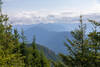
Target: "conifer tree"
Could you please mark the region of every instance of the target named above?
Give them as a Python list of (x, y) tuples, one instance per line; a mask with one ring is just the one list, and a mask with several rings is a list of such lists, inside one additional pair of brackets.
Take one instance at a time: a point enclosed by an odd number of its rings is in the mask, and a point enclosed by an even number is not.
[(38, 50), (36, 46), (35, 40), (37, 39), (33, 38), (32, 46), (33, 50), (32, 55), (32, 67), (41, 67), (40, 60), (40, 55)]
[(92, 53), (92, 56), (94, 57), (92, 57), (95, 67), (99, 67), (100, 65), (100, 51), (99, 53), (100, 49), (100, 31), (98, 31), (100, 28), (100, 23), (99, 23), (94, 20), (89, 20), (89, 23), (90, 21), (93, 25), (93, 31), (89, 33), (88, 38), (89, 36), (89, 45), (90, 43), (89, 47)]
[(14, 53), (19, 52), (20, 52), (20, 43), (19, 42), (20, 36), (17, 30), (18, 29), (14, 29), (14, 32), (13, 39), (15, 42), (14, 43), (15, 49), (13, 51)]
[(24, 57), (25, 55), (26, 43), (25, 44), (26, 38), (24, 34), (24, 30), (22, 28), (21, 35), (22, 42), (20, 46), (21, 52), (21, 53)]
[(64, 63), (65, 64), (70, 67), (92, 67), (96, 66), (92, 63), (94, 63), (93, 60), (93, 56), (91, 51), (89, 47), (88, 48), (89, 44), (89, 40), (86, 36), (85, 34), (85, 30), (86, 26), (84, 25), (82, 20), (82, 16), (80, 16), (80, 24), (79, 29), (76, 30), (71, 32), (71, 33), (74, 38), (75, 39), (71, 40), (67, 39), (68, 43), (65, 43), (65, 45), (67, 48), (69, 52), (69, 55), (66, 56), (62, 54), (59, 55), (61, 56)]
[(52, 61), (51, 60), (52, 64), (52, 67), (69, 67), (67, 66), (61, 61), (56, 61), (58, 62)]
[(14, 36), (12, 33), (12, 26), (7, 23), (8, 19), (7, 15), (2, 14), (1, 5), (2, 1), (0, 0), (0, 66), (3, 67), (19, 67), (17, 66), (22, 67), (24, 66), (23, 57), (19, 57), (22, 55), (19, 53), (14, 52), (12, 51), (16, 48), (15, 44), (16, 43), (16, 45), (18, 45), (16, 42), (17, 42), (17, 37), (15, 41)]
[(41, 52), (40, 55), (40, 59), (41, 67), (50, 67), (50, 61), (45, 57), (43, 52)]
[[(45, 54), (37, 49), (36, 40), (34, 36), (32, 44), (32, 50), (31, 63), (30, 62), (31, 66), (32, 67), (50, 67), (50, 63), (48, 59), (43, 55)], [(41, 52), (41, 53), (40, 54), (40, 52)]]
[[(1, 0), (0, 1), (0, 67), (42, 67), (40, 66), (45, 67), (51, 67), (48, 65), (50, 65), (46, 57), (38, 51), (37, 46), (36, 48), (35, 38), (34, 38), (32, 43), (32, 47), (26, 47), (24, 32), (23, 29), (21, 35), (21, 36), (19, 35), (17, 29), (14, 29), (14, 34), (12, 34), (13, 30), (12, 31), (12, 27), (11, 25), (7, 23), (8, 19), (7, 15), (2, 14), (1, 8), (1, 4), (2, 4)], [(22, 38), (22, 43), (19, 42), (20, 37), (21, 37), (21, 40)], [(32, 48), (32, 50), (29, 49)]]

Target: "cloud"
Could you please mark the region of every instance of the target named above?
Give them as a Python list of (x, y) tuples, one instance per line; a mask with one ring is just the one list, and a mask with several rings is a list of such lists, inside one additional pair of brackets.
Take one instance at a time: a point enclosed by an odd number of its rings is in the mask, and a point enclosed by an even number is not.
[(16, 24), (34, 24), (45, 23), (43, 24), (52, 23), (75, 23), (79, 22), (79, 16), (82, 15), (84, 16), (84, 20), (88, 20), (86, 19), (89, 18), (95, 19), (99, 21), (100, 15), (100, 13), (99, 12), (91, 11), (93, 10), (87, 11), (89, 10), (84, 11), (80, 11), (67, 9), (66, 10), (60, 11), (59, 12), (55, 11), (24, 11), (13, 14), (9, 14), (10, 20), (9, 18), (10, 23), (15, 25)]
[[(62, 10), (55, 10), (57, 9), (53, 10), (49, 10), (45, 9), (34, 11), (35, 10), (31, 11), (21, 11), (17, 10), (18, 11), (20, 12), (16, 12), (16, 10), (15, 8), (15, 11), (11, 11), (11, 13), (8, 13), (9, 17), (10, 17), (9, 21), (13, 24), (31, 24), (46, 23), (59, 23), (57, 22), (61, 23), (76, 22), (79, 20), (79, 16), (82, 15), (90, 15), (88, 14), (92, 15), (90, 14), (96, 14), (94, 13), (99, 14), (100, 12), (100, 2), (99, 4), (100, 0), (92, 0), (93, 2), (93, 4), (90, 9), (89, 7), (86, 11), (86, 9), (84, 10), (79, 9), (81, 8), (77, 9), (79, 8), (76, 9), (76, 8), (71, 9), (73, 8), (69, 9), (65, 9), (65, 8)], [(4, 1), (8, 1), (6, 2), (11, 1), (16, 1), (14, 0), (2, 0)], [(87, 2), (87, 0), (84, 1)], [(5, 12), (7, 11), (6, 9)], [(9, 9), (8, 11), (10, 12)]]

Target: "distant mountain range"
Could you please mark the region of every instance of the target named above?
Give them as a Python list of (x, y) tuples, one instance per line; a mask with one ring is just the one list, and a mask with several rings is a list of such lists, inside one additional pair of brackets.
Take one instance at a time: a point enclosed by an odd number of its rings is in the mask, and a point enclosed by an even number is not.
[[(20, 33), (22, 28), (23, 28), (25, 33), (25, 35), (27, 39), (27, 40), (29, 43), (32, 42), (33, 36), (36, 36), (36, 41), (37, 43), (47, 47), (57, 53), (67, 53), (66, 50), (65, 45), (64, 47), (64, 42), (65, 42), (67, 37), (71, 39), (72, 39), (72, 37), (70, 33), (70, 31), (77, 29), (79, 24), (79, 20), (80, 20), (79, 16), (73, 17), (69, 17), (68, 18), (67, 13), (64, 13), (60, 15), (53, 15), (49, 14), (51, 15), (41, 16), (36, 16), (38, 15), (24, 13), (24, 14), (21, 15), (23, 16), (12, 16), (11, 19), (10, 18), (12, 25), (13, 23), (13, 28), (17, 28)], [(91, 13), (93, 14), (87, 14), (83, 16), (83, 21), (86, 23), (87, 27), (87, 32), (85, 33), (91, 32), (92, 26), (92, 24), (88, 23), (88, 20), (86, 19), (94, 19), (98, 21), (100, 21), (99, 18), (100, 18), (100, 14), (96, 13)]]
[[(70, 32), (69, 31), (72, 30), (70, 26), (70, 25), (65, 24), (67, 25), (63, 24), (53, 24), (49, 23), (51, 24), (40, 24), (26, 25), (22, 25), (24, 26), (20, 25), (14, 26), (14, 28), (17, 28), (20, 33), (22, 27), (24, 29), (24, 33), (27, 39), (27, 42), (31, 43), (33, 39), (33, 36), (36, 36), (36, 41), (37, 43), (47, 47), (52, 50), (56, 53), (66, 53), (66, 49), (64, 45), (64, 41), (65, 42), (67, 37), (72, 38)], [(66, 27), (70, 29), (67, 29), (68, 31), (67, 30), (66, 32)], [(73, 27), (75, 26), (74, 24)]]
[(67, 35), (69, 37), (71, 37), (69, 32), (60, 32), (48, 31), (44, 29), (36, 27), (29, 29), (25, 31), (25, 36), (27, 37), (27, 41), (30, 42), (32, 42), (33, 37), (35, 34), (36, 38), (36, 42), (44, 46), (45, 46), (54, 51), (57, 53), (61, 52), (65, 52), (65, 48), (64, 43), (66, 39)]
[[(67, 53), (66, 48), (64, 45), (64, 42), (66, 42), (66, 38), (68, 38), (72, 39), (72, 37), (70, 33), (70, 31), (74, 30), (74, 29), (78, 28), (79, 23), (68, 23), (70, 24), (66, 23), (68, 24), (64, 23), (66, 24), (62, 23), (63, 24), (59, 23), (51, 23), (45, 24), (41, 23), (39, 24), (25, 25), (19, 25), (13, 26), (13, 28), (17, 28), (19, 32), (20, 32), (22, 28), (24, 29), (24, 33), (27, 39), (27, 42), (30, 43), (32, 42), (33, 38), (34, 35), (36, 37), (36, 41), (37, 43), (47, 47), (52, 50), (56, 53), (65, 53), (66, 54)], [(91, 25), (87, 23), (87, 27), (88, 33), (90, 31), (90, 27)]]
[(17, 28), (19, 32), (20, 31), (22, 30), (20, 29), (24, 29), (24, 31), (30, 29), (30, 28), (39, 27), (48, 31), (54, 31), (58, 32), (65, 31), (71, 31), (78, 27), (79, 23), (49, 23), (45, 24), (43, 23), (39, 23), (41, 24), (37, 24), (25, 25), (24, 24), (22, 25), (18, 24), (20, 25), (13, 25), (13, 28)]

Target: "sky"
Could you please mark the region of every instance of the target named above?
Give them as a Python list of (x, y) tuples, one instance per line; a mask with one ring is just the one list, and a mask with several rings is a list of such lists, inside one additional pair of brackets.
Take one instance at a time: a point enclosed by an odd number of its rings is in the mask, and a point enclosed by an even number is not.
[[(16, 17), (17, 17), (17, 19), (21, 18), (25, 18), (26, 19), (24, 20), (34, 18), (34, 19), (38, 18), (35, 16), (44, 16), (48, 17), (48, 15), (56, 15), (65, 16), (65, 15), (70, 17), (71, 16), (78, 16), (83, 14), (96, 13), (100, 13), (100, 0), (1, 0), (3, 1), (3, 5), (2, 7), (4, 12), (8, 14), (10, 17), (10, 15)], [(34, 17), (32, 16), (33, 14), (34, 16)]]
[(71, 9), (75, 9), (80, 11), (81, 10), (86, 10), (94, 8), (99, 4), (99, 0), (3, 0), (4, 4), (3, 5), (4, 10), (9, 12), (20, 11), (33, 11), (46, 10), (50, 10), (48, 11), (52, 10), (50, 11), (54, 10), (58, 11)]

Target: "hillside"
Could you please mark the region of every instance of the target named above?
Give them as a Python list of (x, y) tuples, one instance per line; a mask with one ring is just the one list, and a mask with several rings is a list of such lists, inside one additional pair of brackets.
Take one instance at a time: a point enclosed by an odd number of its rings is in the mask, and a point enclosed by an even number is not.
[[(71, 25), (74, 27), (78, 25), (77, 24), (73, 25), (74, 24), (67, 24), (69, 25), (65, 24), (67, 25), (63, 24), (34, 24), (32, 25), (18, 25), (13, 27), (15, 28), (16, 26), (18, 30), (20, 33), (22, 27), (24, 29), (24, 33), (27, 39), (27, 42), (31, 43), (34, 35), (35, 37), (36, 35), (36, 41), (38, 44), (42, 44), (42, 45), (47, 47), (56, 53), (66, 53), (64, 54), (68, 53), (66, 51), (66, 49), (64, 45), (64, 41), (65, 43), (67, 36), (68, 38), (72, 38), (72, 37), (70, 33), (70, 30), (74, 29), (70, 27), (72, 26), (68, 26)], [(68, 30), (69, 31), (64, 31), (64, 30)]]
[[(58, 56), (54, 53), (56, 52), (54, 52), (48, 48), (44, 46), (37, 44), (37, 47), (41, 53), (43, 51), (44, 54), (48, 59), (56, 61), (58, 60)], [(28, 47), (32, 45), (30, 44), (28, 44)]]
[(28, 42), (32, 42), (33, 37), (35, 34), (36, 38), (36, 42), (39, 44), (43, 44), (42, 45), (47, 47), (52, 50), (56, 53), (66, 53), (66, 49), (64, 45), (64, 41), (65, 42), (67, 37), (71, 38), (70, 32), (61, 32), (49, 31), (40, 27), (33, 27), (25, 31), (25, 35), (27, 39)]
[[(42, 44), (42, 45), (47, 47), (52, 50), (56, 53), (65, 53), (66, 55), (66, 52), (67, 54), (66, 49), (64, 45), (64, 41), (65, 42), (67, 37), (71, 39), (72, 39), (72, 37), (70, 33), (70, 31), (74, 30), (78, 28), (79, 23), (75, 23), (71, 24), (72, 23), (67, 24), (69, 23), (64, 24), (62, 23), (63, 24), (57, 23), (53, 23), (45, 24), (41, 23), (39, 24), (25, 25), (17, 25), (13, 27), (16, 28), (17, 28), (19, 32), (20, 32), (22, 28), (24, 29), (24, 33), (26, 37), (28, 42), (31, 43), (34, 35), (35, 37), (36, 35), (36, 41), (38, 44)], [(85, 33), (87, 33), (91, 31), (91, 24), (89, 23), (87, 23), (87, 32)]]

